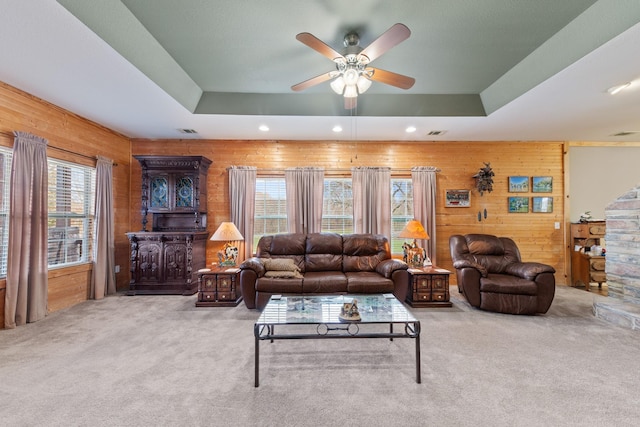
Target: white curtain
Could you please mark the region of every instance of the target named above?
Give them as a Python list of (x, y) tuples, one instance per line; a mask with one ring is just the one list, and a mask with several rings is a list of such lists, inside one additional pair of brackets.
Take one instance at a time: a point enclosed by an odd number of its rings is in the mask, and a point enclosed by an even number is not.
[(357, 233), (366, 233), (381, 234), (387, 237), (390, 242), (391, 236), (391, 229), (390, 168), (386, 167), (358, 167), (352, 169), (353, 212), (354, 218), (354, 231)]
[(90, 298), (101, 299), (106, 295), (116, 293), (114, 247), (114, 212), (112, 175), (113, 160), (98, 155), (96, 170), (96, 189), (93, 256), (93, 273), (90, 294)]
[(423, 167), (414, 167), (411, 169), (412, 177), (414, 212), (414, 218), (421, 222), (430, 237), (430, 240), (424, 240), (419, 246), (425, 248), (434, 265), (437, 265), (436, 258), (436, 199), (437, 195), (436, 188), (436, 174), (438, 170), (436, 167), (425, 166)]
[(239, 250), (238, 263), (252, 256), (252, 242), (254, 231), (255, 199), (257, 170), (256, 167), (248, 166), (230, 166), (229, 171), (230, 219), (236, 226), (244, 238), (244, 242), (239, 242)]
[(299, 168), (289, 168), (285, 170), (286, 200), (286, 204), (288, 231), (292, 233), (321, 233), (324, 184), (324, 169), (312, 167), (301, 167)]
[(48, 175), (46, 151), (47, 140), (24, 132), (15, 132), (10, 183), (10, 197), (7, 272), (5, 303), (5, 328), (11, 328), (42, 319), (47, 315), (48, 287), (48, 264), (47, 255), (48, 229), (47, 225), (48, 207), (47, 203), (48, 191)]

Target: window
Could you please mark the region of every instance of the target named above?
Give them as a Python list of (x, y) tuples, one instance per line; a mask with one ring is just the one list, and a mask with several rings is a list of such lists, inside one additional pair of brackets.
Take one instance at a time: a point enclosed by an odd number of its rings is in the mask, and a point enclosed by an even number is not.
[(341, 234), (348, 234), (353, 233), (353, 204), (352, 181), (350, 178), (325, 178), (324, 183), (323, 203), (322, 232), (331, 232)]
[(283, 233), (287, 232), (286, 201), (286, 190), (284, 178), (257, 178), (256, 183), (254, 226), (254, 233), (252, 245), (254, 254), (259, 238), (264, 235)]
[(92, 248), (95, 190), (95, 169), (48, 158), (48, 263), (49, 267), (66, 265), (90, 261)]
[(9, 217), (10, 178), (12, 155), (12, 150), (6, 148), (0, 147), (0, 277), (6, 277), (7, 271), (7, 257), (8, 239)]
[(391, 179), (391, 233), (392, 237), (391, 241), (391, 250), (393, 254), (399, 254), (403, 253), (402, 246), (406, 239), (396, 238), (393, 237), (399, 234), (409, 220), (413, 219), (414, 214), (413, 205), (413, 195), (412, 180), (408, 178)]

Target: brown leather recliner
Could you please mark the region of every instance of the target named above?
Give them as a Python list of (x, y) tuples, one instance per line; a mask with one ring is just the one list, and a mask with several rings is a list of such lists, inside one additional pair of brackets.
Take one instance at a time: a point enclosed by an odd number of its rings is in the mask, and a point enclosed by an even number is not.
[(489, 311), (514, 314), (527, 314), (546, 313), (552, 304), (555, 292), (555, 269), (548, 265), (535, 262), (522, 262), (518, 247), (511, 238), (483, 234), (469, 234), (465, 235), (451, 235), (449, 244), (459, 290), (472, 306)]

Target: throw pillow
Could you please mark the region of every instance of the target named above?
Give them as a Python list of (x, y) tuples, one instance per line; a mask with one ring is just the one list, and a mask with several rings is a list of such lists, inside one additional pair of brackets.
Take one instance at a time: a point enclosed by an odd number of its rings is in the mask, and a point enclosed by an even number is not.
[(285, 258), (265, 258), (261, 259), (267, 271), (294, 271), (299, 272), (300, 270), (298, 266), (294, 263), (293, 259)]
[(303, 278), (302, 274), (296, 271), (289, 271), (279, 270), (281, 271), (276, 270), (272, 270), (270, 271), (266, 271), (265, 273), (265, 277), (274, 278)]

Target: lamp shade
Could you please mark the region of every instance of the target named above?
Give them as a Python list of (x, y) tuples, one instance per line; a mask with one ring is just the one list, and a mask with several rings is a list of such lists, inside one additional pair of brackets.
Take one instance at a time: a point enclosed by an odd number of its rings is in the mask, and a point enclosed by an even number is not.
[(210, 238), (211, 241), (237, 241), (244, 240), (244, 238), (237, 228), (234, 223), (230, 222), (222, 222), (218, 228), (215, 232)]
[(429, 239), (429, 236), (425, 229), (422, 225), (418, 220), (413, 219), (408, 222), (398, 236), (402, 238), (421, 239)]

